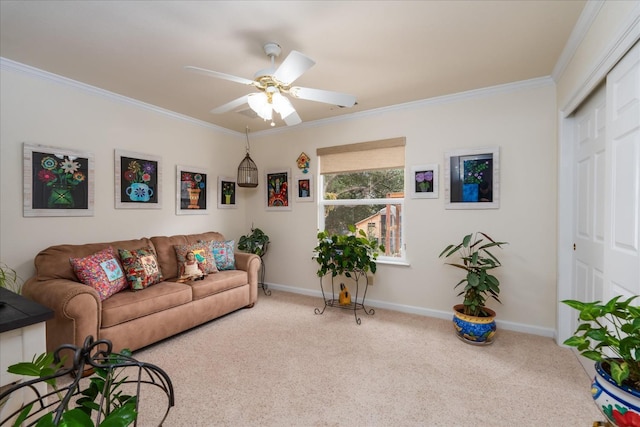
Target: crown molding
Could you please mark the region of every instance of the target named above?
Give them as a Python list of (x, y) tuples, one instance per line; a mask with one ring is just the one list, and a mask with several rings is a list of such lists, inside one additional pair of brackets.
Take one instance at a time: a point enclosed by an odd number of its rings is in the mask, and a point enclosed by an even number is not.
[(240, 133), (200, 120), (181, 114), (150, 104), (77, 81), (27, 65), (2, 57), (0, 57), (0, 69), (24, 74), (36, 78), (80, 90), (81, 91), (102, 97), (109, 100), (125, 104), (173, 118), (194, 124), (223, 133), (235, 135), (241, 135)]

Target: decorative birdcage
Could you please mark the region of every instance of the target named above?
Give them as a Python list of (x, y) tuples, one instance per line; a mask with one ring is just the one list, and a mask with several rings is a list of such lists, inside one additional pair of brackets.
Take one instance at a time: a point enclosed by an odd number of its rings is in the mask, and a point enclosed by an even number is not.
[(246, 150), (246, 155), (238, 167), (237, 182), (238, 187), (248, 187), (253, 188), (258, 186), (258, 170), (255, 162), (251, 159), (250, 154), (249, 138), (248, 136), (249, 130), (247, 126), (246, 131), (246, 139), (247, 143)]

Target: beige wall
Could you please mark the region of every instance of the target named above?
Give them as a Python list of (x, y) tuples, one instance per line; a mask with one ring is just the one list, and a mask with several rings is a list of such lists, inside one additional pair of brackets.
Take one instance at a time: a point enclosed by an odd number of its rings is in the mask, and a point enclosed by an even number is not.
[[(0, 204), (0, 260), (17, 269), (22, 278), (27, 278), (33, 273), (33, 257), (42, 249), (53, 244), (109, 241), (147, 236), (175, 234), (215, 230), (236, 238), (244, 232), (244, 208), (219, 210), (215, 206), (217, 175), (236, 175), (236, 165), (244, 156), (244, 141), (241, 137), (206, 126), (145, 109), (119, 99), (15, 71), (2, 69), (0, 76), (1, 109), (0, 114), (1, 191)], [(93, 217), (49, 217), (25, 218), (22, 214), (22, 142), (83, 150), (95, 155), (95, 213)], [(162, 209), (114, 209), (114, 149), (119, 149), (156, 155), (162, 158), (162, 182), (163, 192)], [(211, 212), (207, 215), (175, 215), (176, 169), (177, 164), (207, 168), (212, 186), (209, 202)]]
[[(238, 210), (216, 210), (213, 191), (211, 211), (208, 215), (175, 216), (175, 164), (209, 168), (213, 180), (219, 175), (235, 175), (235, 168), (244, 155), (244, 136), (145, 109), (120, 100), (2, 68), (0, 76), (0, 189), (0, 260), (16, 267), (25, 278), (32, 273), (32, 258), (40, 249), (53, 244), (113, 240), (153, 235), (218, 230), (233, 238), (245, 233), (253, 223), (272, 237), (267, 261), (267, 281), (277, 288), (317, 295), (319, 290), (312, 250), (316, 243), (317, 203), (293, 203), (291, 212), (264, 211), (264, 180), (258, 189), (240, 189)], [(460, 276), (436, 257), (442, 248), (470, 231), (481, 230), (510, 243), (500, 255), (504, 265), (500, 272), (503, 306), (492, 303), (502, 327), (549, 335), (554, 332), (556, 316), (558, 145), (556, 120), (559, 111), (586, 86), (608, 49), (619, 49), (614, 43), (624, 25), (638, 9), (638, 2), (607, 1), (555, 87), (551, 80), (540, 80), (428, 101), (420, 104), (354, 115), (345, 119), (313, 123), (251, 135), (252, 155), (259, 167), (261, 180), (265, 169), (286, 167), (297, 173), (295, 160), (302, 151), (311, 156), (311, 173), (317, 176), (316, 148), (334, 145), (405, 136), (407, 164), (439, 163), (442, 178), (444, 153), (448, 150), (498, 145), (501, 151), (501, 207), (497, 210), (445, 210), (442, 179), (439, 199), (407, 199), (405, 211), (406, 241), (409, 266), (381, 265), (367, 299), (378, 306), (449, 318), (451, 306), (459, 301), (453, 288)], [(25, 142), (93, 151), (96, 159), (96, 191), (95, 216), (85, 218), (22, 218), (22, 146)], [(163, 158), (164, 207), (159, 210), (114, 210), (113, 153), (116, 148), (159, 155)]]
[[(480, 229), (497, 239), (510, 242), (501, 255), (505, 267), (498, 273), (503, 283), (502, 306), (491, 304), (498, 312), (500, 321), (514, 323), (513, 327), (531, 326), (530, 330), (545, 334), (554, 326), (555, 316), (556, 150), (555, 87), (549, 78), (476, 93), (472, 95), (451, 97), (409, 108), (353, 117), (349, 120), (330, 122), (322, 126), (310, 126), (257, 136), (253, 145), (260, 168), (289, 168), (297, 174), (296, 159), (303, 151), (312, 157), (310, 171), (318, 182), (316, 149), (319, 147), (406, 136), (406, 166), (428, 163), (439, 163), (442, 178), (444, 153), (453, 149), (500, 146), (501, 207), (496, 210), (445, 210), (443, 180), (438, 199), (407, 199), (404, 212), (407, 252), (410, 266), (380, 265), (368, 298), (382, 306), (449, 317), (452, 305), (459, 302), (453, 287), (460, 277), (459, 272), (445, 265), (438, 255), (447, 244), (457, 242), (463, 235)], [(317, 204), (294, 203), (290, 212), (264, 212), (264, 196), (259, 190), (248, 199), (248, 221), (253, 222), (271, 236), (270, 253), (265, 257), (268, 282), (310, 293), (319, 291), (315, 262), (311, 260), (317, 229)]]

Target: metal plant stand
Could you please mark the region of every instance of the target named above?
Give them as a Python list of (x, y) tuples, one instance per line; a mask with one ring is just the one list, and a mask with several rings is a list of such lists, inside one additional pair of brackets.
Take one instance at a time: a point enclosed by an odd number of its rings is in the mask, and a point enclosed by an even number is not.
[[(323, 314), (327, 307), (331, 307), (349, 310), (353, 310), (356, 323), (359, 325), (361, 324), (361, 319), (358, 315), (358, 311), (361, 310), (368, 315), (374, 315), (376, 311), (372, 308), (368, 308), (365, 306), (365, 302), (367, 291), (369, 284), (367, 274), (357, 273), (354, 280), (355, 284), (355, 293), (352, 292), (353, 298), (350, 304), (340, 304), (340, 301), (336, 297), (334, 278), (332, 275), (331, 280), (331, 293), (329, 299), (325, 293), (323, 283), (323, 279), (325, 276), (320, 278), (320, 285), (324, 302), (324, 307), (320, 308), (315, 308), (314, 312), (318, 315)], [(361, 302), (358, 302), (360, 276), (364, 276), (364, 290)]]
[(272, 291), (268, 289), (268, 285), (264, 282), (265, 274), (265, 268), (266, 270), (265, 264), (262, 258), (262, 256), (260, 256), (261, 265), (259, 275), (259, 282), (258, 284), (262, 289), (265, 295), (270, 296)]
[[(106, 411), (115, 411), (113, 402), (106, 398), (109, 391), (121, 386), (130, 385), (126, 391), (132, 390), (134, 394), (131, 401), (135, 403), (135, 411), (139, 412), (139, 401), (142, 396), (142, 388), (156, 388), (166, 395), (167, 405), (164, 413), (160, 412), (159, 426), (163, 425), (171, 408), (175, 403), (174, 391), (172, 383), (167, 373), (157, 366), (139, 361), (123, 354), (112, 354), (112, 343), (107, 340), (95, 341), (91, 335), (85, 339), (83, 347), (77, 347), (69, 344), (60, 346), (53, 354), (55, 363), (66, 357), (71, 357), (73, 361), (72, 366), (60, 369), (50, 375), (16, 383), (9, 388), (0, 392), (0, 407), (10, 399), (13, 393), (25, 398), (24, 405), (10, 413), (3, 413), (0, 419), (0, 426), (13, 425), (13, 420), (23, 416), (24, 426), (42, 425), (37, 421), (44, 416), (51, 416), (53, 425), (58, 425), (64, 413), (80, 403), (75, 402), (79, 398), (90, 401), (83, 405), (96, 411), (95, 425), (99, 424)], [(94, 402), (89, 391), (81, 389), (80, 382), (86, 373), (91, 373), (91, 369), (96, 371), (95, 378), (99, 377), (100, 381), (96, 380), (96, 385)], [(56, 384), (56, 389), (49, 387), (45, 394), (41, 394), (35, 384), (41, 383)], [(72, 381), (67, 385), (58, 385), (56, 379), (71, 375)], [(119, 397), (110, 395), (120, 405), (124, 403), (122, 399), (129, 397), (118, 392)], [(127, 375), (123, 378), (117, 375), (118, 370)], [(137, 416), (132, 426), (137, 426)]]

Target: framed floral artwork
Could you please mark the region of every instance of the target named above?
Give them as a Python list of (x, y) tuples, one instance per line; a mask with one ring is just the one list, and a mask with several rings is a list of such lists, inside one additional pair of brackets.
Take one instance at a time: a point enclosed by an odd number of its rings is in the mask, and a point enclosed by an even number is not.
[(313, 202), (314, 198), (313, 193), (313, 175), (309, 174), (307, 175), (299, 175), (295, 177), (296, 188), (295, 189), (295, 200), (298, 202)]
[(208, 214), (209, 187), (210, 187), (206, 170), (196, 167), (176, 165), (176, 215), (204, 214)]
[(482, 148), (458, 150), (445, 153), (445, 209), (498, 209), (500, 200), (499, 195), (500, 184), (499, 173), (499, 147)]
[(162, 193), (161, 188), (162, 179), (161, 158), (156, 156), (120, 150), (115, 150), (115, 207), (118, 209), (159, 209), (162, 207), (161, 202)]
[(24, 143), (23, 148), (23, 217), (59, 216), (94, 216), (94, 159), (93, 154), (85, 152), (63, 148), (49, 147), (41, 145), (33, 145)]
[(290, 169), (277, 169), (275, 170), (269, 170), (265, 171), (265, 198), (266, 210), (277, 211), (282, 211), (291, 210), (290, 185), (291, 174)]
[(218, 176), (218, 194), (217, 201), (219, 209), (228, 209), (237, 207), (237, 183), (236, 178)]
[(411, 175), (410, 179), (411, 185), (411, 198), (439, 198), (439, 179), (438, 164), (428, 164), (426, 165), (411, 166)]

